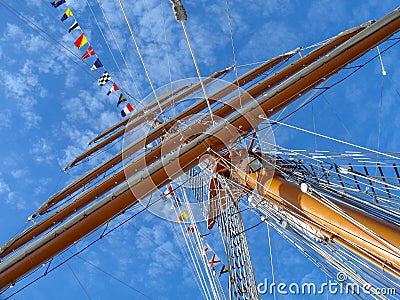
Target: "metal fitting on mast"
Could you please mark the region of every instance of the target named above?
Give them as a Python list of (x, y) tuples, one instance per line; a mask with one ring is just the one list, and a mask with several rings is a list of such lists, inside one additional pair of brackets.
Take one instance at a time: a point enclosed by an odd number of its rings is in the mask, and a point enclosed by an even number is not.
[(186, 11), (182, 4), (181, 0), (170, 0), (170, 1), (172, 4), (172, 6), (176, 20), (179, 21), (185, 21), (187, 20), (187, 16)]

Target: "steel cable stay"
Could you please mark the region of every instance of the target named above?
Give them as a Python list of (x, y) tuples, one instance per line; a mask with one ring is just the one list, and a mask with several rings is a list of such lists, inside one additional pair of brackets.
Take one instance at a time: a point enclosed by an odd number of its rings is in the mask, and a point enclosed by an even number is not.
[[(148, 3), (146, 0), (142, 0), (144, 8), (144, 14), (146, 19), (151, 20), (150, 13), (148, 5)], [(156, 37), (154, 33), (153, 26), (149, 26), (150, 34), (152, 39), (155, 45), (157, 42)], [(160, 66), (162, 65), (162, 61), (161, 56), (159, 51), (156, 56), (157, 56)], [(164, 23), (164, 30), (166, 30), (165, 21)], [(168, 53), (167, 54), (168, 56)], [(171, 80), (170, 81), (171, 83)]]
[[(42, 278), (46, 276), (60, 267), (76, 256), (83, 252), (90, 247), (107, 236), (111, 233), (116, 230), (135, 217), (146, 210), (148, 206), (139, 210), (139, 211), (123, 220), (107, 231), (104, 231), (99, 235), (100, 236), (79, 250), (56, 265), (50, 268), (53, 259), (48, 263), (48, 267), (43, 274), (40, 275), (36, 278), (30, 281), (16, 291), (6, 297), (4, 300), (9, 299), (22, 291), (28, 287)], [(25, 275), (24, 278), (27, 278), (41, 269), (41, 266), (29, 273)], [(1, 291), (0, 290), (0, 295), (5, 294), (10, 287), (6, 289)], [(145, 296), (145, 294), (136, 289), (132, 287), (132, 289), (141, 294)], [(104, 229), (106, 230), (108, 227), (108, 222)], [(60, 254), (66, 253), (67, 249)], [(151, 298), (147, 296), (148, 299), (153, 299)], [(131, 209), (137, 209), (135, 207)]]
[[(118, 62), (117, 61), (115, 56), (113, 52), (107, 39), (106, 38), (102, 28), (101, 27), (98, 20), (96, 15), (94, 11), (93, 10), (92, 6), (88, 0), (86, 0), (86, 3), (95, 21), (96, 26), (100, 32), (101, 35), (103, 40), (107, 47), (108, 51), (108, 52), (111, 56), (115, 66), (117, 67), (119, 74), (124, 74)], [(135, 82), (132, 77), (131, 76), (132, 82)], [(134, 97), (132, 100), (136, 100)]]
[(125, 21), (129, 29), (130, 33), (131, 36), (136, 48), (138, 54), (140, 59), (146, 75), (154, 96), (157, 102), (158, 107), (160, 111), (160, 115), (161, 113), (163, 117), (163, 110), (159, 101), (159, 98), (157, 94), (152, 80), (151, 79), (149, 72), (140, 49), (135, 35), (128, 18), (123, 4), (122, 0), (119, 0), (120, 7), (125, 19)]
[(166, 28), (167, 28), (166, 24), (166, 20), (164, 6), (164, 1), (162, 0), (160, 0), (161, 10), (162, 8), (163, 27), (164, 39), (166, 51), (166, 55), (168, 68), (168, 72), (170, 85), (170, 92), (172, 92), (172, 80), (171, 63), (169, 50), (169, 46), (168, 41)]
[[(349, 146), (376, 154), (397, 160), (400, 160), (400, 157), (395, 156), (379, 151), (375, 150), (365, 147), (357, 145), (353, 143), (347, 142), (343, 140), (331, 137), (323, 134), (317, 133), (292, 125), (275, 120), (271, 120), (269, 121), (273, 124), (277, 124), (304, 132), (313, 135), (337, 142)], [(261, 116), (259, 117), (266, 120), (269, 120)]]
[[(81, 288), (85, 295), (88, 299), (92, 299), (84, 285), (82, 283), (79, 279), (77, 275), (73, 269), (70, 265), (68, 261), (66, 261), (66, 264), (69, 270), (70, 270), (74, 277), (77, 282)], [(64, 256), (62, 255), (61, 255), (62, 257)], [(64, 260), (66, 259), (64, 258), (63, 258)]]

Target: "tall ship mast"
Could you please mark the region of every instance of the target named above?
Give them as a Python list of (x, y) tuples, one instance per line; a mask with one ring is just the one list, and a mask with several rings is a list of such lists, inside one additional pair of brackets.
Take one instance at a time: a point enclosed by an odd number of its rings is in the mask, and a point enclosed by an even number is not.
[[(152, 89), (150, 95), (133, 106), (125, 106), (121, 113), (128, 116), (117, 122), (90, 140), (88, 150), (71, 159), (62, 169), (66, 173), (90, 162), (84, 171), (38, 206), (28, 218), (29, 224), (0, 247), (0, 290), (7, 298), (11, 297), (81, 254), (90, 244), (98, 242), (141, 213), (150, 212), (158, 217), (158, 221), (173, 224), (186, 244), (185, 252), (204, 299), (262, 299), (266, 293), (276, 297), (281, 292), (318, 295), (322, 286), (294, 284), (279, 287), (256, 277), (258, 266), (252, 261), (253, 243), (246, 235), (253, 229), (246, 224), (248, 213), (268, 230), (268, 241), (271, 229), (302, 253), (336, 283), (341, 292), (362, 298), (395, 299), (400, 293), (400, 217), (399, 192), (400, 188), (399, 153), (382, 151), (292, 125), (287, 121), (298, 111), (350, 76), (337, 75), (343, 70), (358, 70), (374, 59), (380, 61), (383, 76), (387, 76), (381, 53), (393, 46), (377, 49), (377, 55), (361, 64), (353, 66), (370, 51), (390, 41), (395, 45), (400, 27), (400, 9), (396, 9), (383, 17), (346, 30), (318, 44), (310, 51), (298, 48), (268, 59), (240, 75), (235, 64), (202, 77), (186, 23), (191, 21), (182, 1), (170, 1), (175, 20), (182, 28), (197, 76), (155, 89), (144, 60), (138, 48), (140, 59)], [(341, 146), (336, 148), (305, 150), (290, 149), (276, 142), (277, 128), (294, 129)], [(137, 43), (124, 7), (120, 0), (121, 8), (133, 39)], [(122, 138), (122, 150), (108, 150)], [(221, 248), (215, 247), (214, 238), (220, 235)], [(222, 78), (233, 73), (233, 80), (227, 81)], [(103, 160), (95, 160), (101, 153), (107, 153)], [(105, 71), (98, 81), (109, 79)], [(110, 93), (119, 88), (113, 83)], [(340, 150), (348, 146), (354, 151)], [(272, 256), (270, 252), (272, 272), (274, 277)]]

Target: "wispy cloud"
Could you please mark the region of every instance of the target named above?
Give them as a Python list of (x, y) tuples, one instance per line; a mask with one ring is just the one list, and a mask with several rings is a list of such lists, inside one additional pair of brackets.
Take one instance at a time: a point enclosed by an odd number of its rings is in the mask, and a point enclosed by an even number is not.
[(51, 164), (53, 159), (54, 159), (53, 148), (50, 142), (44, 138), (40, 138), (39, 140), (34, 143), (30, 152), (34, 157), (35, 161), (38, 163), (46, 162), (50, 164)]
[(2, 178), (0, 178), (0, 199), (3, 198), (4, 203), (11, 207), (12, 207), (18, 210), (24, 210), (26, 207), (26, 202), (22, 198), (17, 196), (17, 192), (12, 190), (7, 182)]

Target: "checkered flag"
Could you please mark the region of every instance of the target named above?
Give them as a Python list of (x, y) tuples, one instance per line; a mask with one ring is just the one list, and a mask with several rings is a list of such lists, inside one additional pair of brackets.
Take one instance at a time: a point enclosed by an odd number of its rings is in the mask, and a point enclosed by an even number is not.
[(105, 85), (107, 82), (111, 80), (111, 78), (108, 72), (106, 71), (104, 71), (104, 72), (98, 80), (98, 84), (101, 86)]

